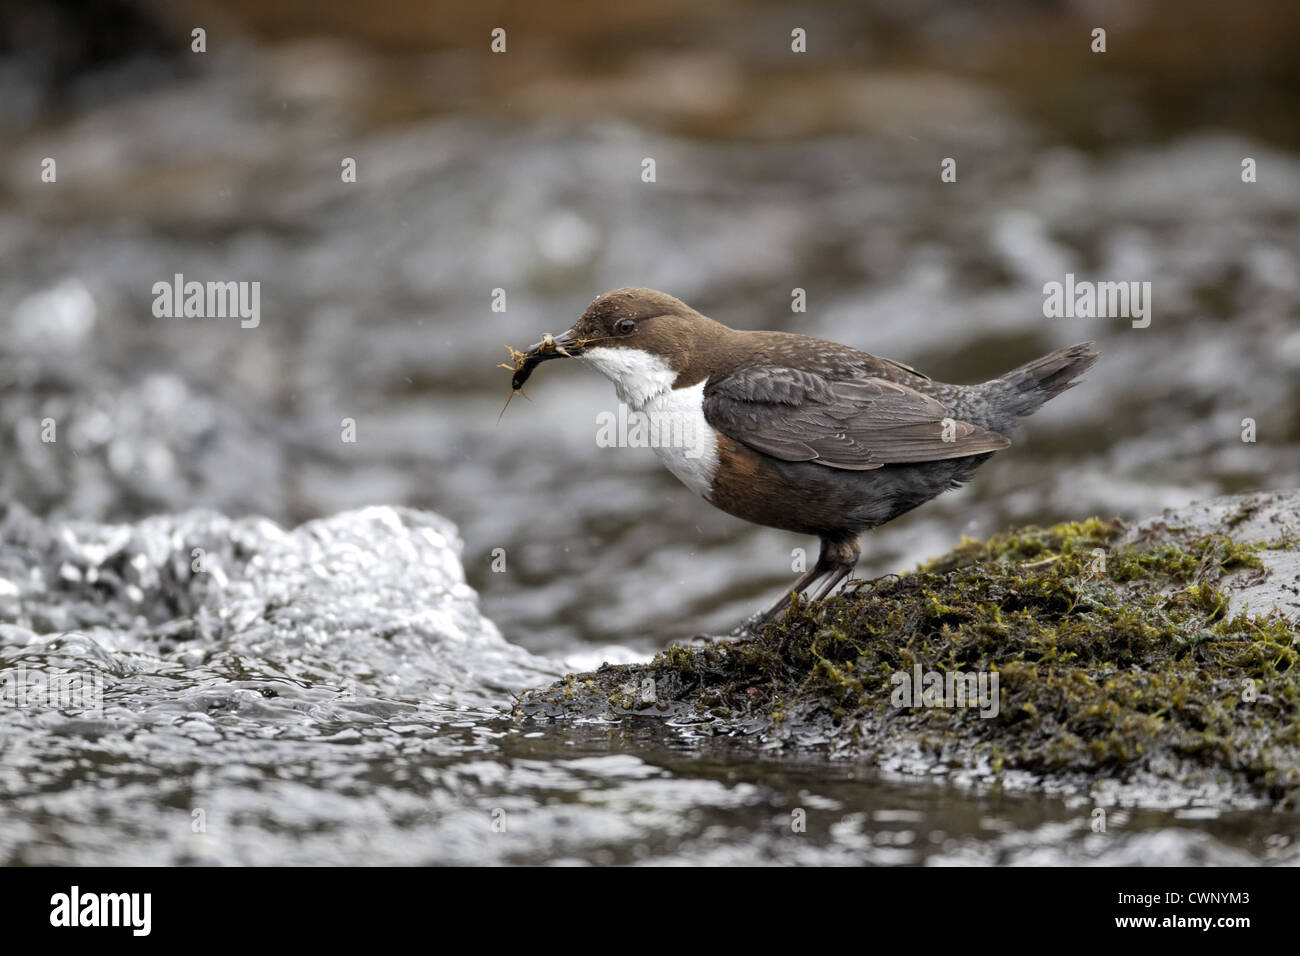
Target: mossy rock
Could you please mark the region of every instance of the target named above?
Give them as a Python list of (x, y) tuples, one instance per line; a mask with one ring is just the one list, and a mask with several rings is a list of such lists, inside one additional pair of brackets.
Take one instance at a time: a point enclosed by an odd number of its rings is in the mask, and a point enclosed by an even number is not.
[[(671, 647), (644, 664), (603, 667), (522, 695), (515, 714), (523, 719), (653, 717), (719, 734), (760, 735), (765, 741), (824, 748), (834, 754), (872, 758), (883, 767), (931, 773), (963, 770), (995, 784), (1013, 777), (1065, 789), (1094, 789), (1102, 781), (1174, 787), (1188, 796), (1300, 808), (1300, 660), (1295, 599), (1300, 552), (1300, 492), (1220, 499), (1131, 526), (1100, 519), (998, 534), (985, 543), (971, 540), (910, 573), (853, 583), (825, 602), (795, 602), (786, 615), (752, 638)], [(983, 675), (985, 693), (978, 705), (950, 693), (968, 675)], [(899, 686), (922, 680), (947, 683), (929, 698), (903, 695)]]

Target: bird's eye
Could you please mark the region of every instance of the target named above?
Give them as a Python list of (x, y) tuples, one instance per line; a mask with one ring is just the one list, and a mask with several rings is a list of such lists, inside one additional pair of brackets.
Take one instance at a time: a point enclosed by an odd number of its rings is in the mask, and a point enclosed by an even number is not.
[(635, 330), (636, 326), (636, 322), (634, 319), (626, 318), (617, 322), (614, 327), (616, 332), (621, 335), (629, 334)]

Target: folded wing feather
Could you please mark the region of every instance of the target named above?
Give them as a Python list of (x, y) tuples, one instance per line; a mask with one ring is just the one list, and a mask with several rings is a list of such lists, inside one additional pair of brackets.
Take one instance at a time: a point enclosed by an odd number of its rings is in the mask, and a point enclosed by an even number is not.
[(944, 404), (907, 386), (881, 378), (867, 377), (850, 381), (831, 381), (812, 373), (780, 366), (764, 365), (745, 368), (707, 383), (703, 394), (705, 420), (718, 431), (758, 451), (786, 461), (810, 461), (839, 469), (870, 470), (888, 464), (953, 459), (1003, 449), (1010, 445), (1008, 438), (964, 421), (953, 420)]

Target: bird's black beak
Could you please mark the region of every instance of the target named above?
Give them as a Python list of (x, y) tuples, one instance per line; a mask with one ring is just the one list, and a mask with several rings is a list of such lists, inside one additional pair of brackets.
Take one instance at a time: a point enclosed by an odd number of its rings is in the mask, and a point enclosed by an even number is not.
[(573, 334), (571, 329), (557, 336), (545, 335), (542, 340), (529, 347), (523, 354), (529, 364), (533, 365), (546, 360), (564, 357), (575, 357), (582, 352), (583, 346)]
[(512, 356), (515, 361), (512, 389), (519, 390), (527, 380), (536, 366), (547, 360), (566, 357), (575, 357), (583, 352), (584, 344), (569, 330), (557, 336), (546, 334), (542, 340), (521, 353), (512, 351)]

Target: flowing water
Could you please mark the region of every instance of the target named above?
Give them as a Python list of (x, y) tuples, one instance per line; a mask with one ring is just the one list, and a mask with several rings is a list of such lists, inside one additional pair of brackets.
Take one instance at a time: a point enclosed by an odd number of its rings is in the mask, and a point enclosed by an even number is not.
[[(910, 363), (945, 381), (982, 381), (1061, 344), (1095, 339), (1103, 356), (1082, 385), (1046, 407), (970, 485), (865, 538), (861, 575), (887, 573), (1012, 523), (1145, 514), (1215, 493), (1300, 485), (1300, 157), (1238, 135), (1204, 130), (1097, 154), (1069, 148), (995, 99), (970, 91), (962, 124), (925, 129), (899, 117), (878, 126), (761, 143), (616, 122), (472, 117), (453, 110), (378, 120), (302, 80), (304, 63), (366, 89), (366, 68), (331, 50), (289, 48), (126, 97), (26, 131), (3, 154), (9, 173), (61, 157), (57, 187), (14, 173), (0, 204), (0, 675), (36, 684), (65, 673), (100, 682), (103, 706), (91, 714), (35, 706), (0, 708), (0, 861), (12, 863), (1225, 863), (1297, 860), (1294, 817), (1248, 807), (1174, 807), (1160, 792), (1109, 811), (1107, 833), (1091, 832), (1096, 797), (986, 788), (941, 765), (904, 775), (644, 721), (529, 726), (510, 719), (511, 694), (570, 670), (643, 657), (677, 639), (728, 629), (791, 580), (795, 550), (816, 542), (743, 524), (690, 497), (645, 449), (598, 447), (597, 414), (615, 408), (612, 388), (575, 364), (544, 365), (498, 423), (509, 385), (505, 349), (566, 328), (595, 294), (627, 283), (665, 289), (727, 324), (806, 331)], [(1044, 318), (1042, 285), (1065, 277), (1152, 281), (1152, 320)], [(185, 279), (260, 281), (260, 321), (154, 317), (154, 286)], [(938, 183), (936, 156), (961, 155), (960, 187)], [(1268, 171), (1250, 186), (1238, 178), (1243, 155)], [(358, 158), (358, 182), (340, 182), (339, 156)], [(639, 181), (643, 156), (657, 157), (658, 182)], [(807, 290), (807, 312), (790, 311), (793, 288)], [(1240, 440), (1245, 418), (1256, 421), (1258, 441)]]

